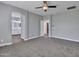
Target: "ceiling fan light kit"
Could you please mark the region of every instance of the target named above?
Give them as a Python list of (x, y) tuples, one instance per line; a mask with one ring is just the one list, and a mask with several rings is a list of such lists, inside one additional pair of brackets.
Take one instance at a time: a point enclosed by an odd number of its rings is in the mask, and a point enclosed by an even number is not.
[(45, 12), (48, 10), (48, 5), (46, 4), (44, 4), (43, 9)]
[(48, 9), (48, 7), (43, 7), (43, 10), (46, 12)]

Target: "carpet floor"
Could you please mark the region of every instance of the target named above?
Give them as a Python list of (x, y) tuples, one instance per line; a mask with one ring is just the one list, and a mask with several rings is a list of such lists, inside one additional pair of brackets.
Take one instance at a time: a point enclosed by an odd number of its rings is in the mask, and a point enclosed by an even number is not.
[(27, 41), (23, 41), (18, 43), (13, 44), (13, 45), (2, 47), (0, 47), (0, 57), (79, 57), (79, 43), (75, 42), (73, 42), (65, 40), (55, 38), (41, 37), (40, 38), (32, 39)]

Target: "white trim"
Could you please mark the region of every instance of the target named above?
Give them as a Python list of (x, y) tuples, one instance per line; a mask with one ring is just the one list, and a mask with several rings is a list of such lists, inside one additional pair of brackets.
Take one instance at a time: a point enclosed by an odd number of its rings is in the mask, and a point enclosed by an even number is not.
[(30, 37), (26, 39), (24, 39), (24, 41), (28, 41), (28, 40), (40, 37), (42, 36), (36, 36), (34, 37)]
[(9, 45), (12, 45), (13, 43), (11, 41), (10, 43), (6, 43), (0, 44), (0, 48), (1, 47)]
[(30, 39), (24, 39), (24, 41), (28, 41)]
[(40, 37), (42, 36), (34, 36), (36, 37), (31, 37), (28, 39), (32, 39)]
[(62, 37), (52, 36), (52, 38), (59, 38), (60, 39), (72, 41), (79, 42), (79, 40), (78, 40), (67, 38)]
[(29, 40), (24, 37), (21, 37), (21, 39), (24, 39), (22, 40), (26, 41)]
[(48, 37), (53, 37), (49, 35), (48, 35)]
[(23, 37), (21, 37), (21, 39), (26, 39)]
[(20, 37), (25, 41), (29, 41), (28, 40), (40, 37), (42, 36), (36, 36), (34, 37), (30, 37), (25, 39), (24, 37)]

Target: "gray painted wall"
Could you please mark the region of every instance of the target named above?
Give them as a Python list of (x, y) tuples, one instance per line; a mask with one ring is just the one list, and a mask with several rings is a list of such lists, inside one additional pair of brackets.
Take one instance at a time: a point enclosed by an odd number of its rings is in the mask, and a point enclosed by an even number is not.
[(11, 27), (10, 26), (11, 24), (10, 21), (11, 23), (10, 18), (11, 8), (10, 7), (5, 5), (5, 4), (0, 3), (0, 44), (7, 43), (11, 43)]
[(52, 37), (55, 37), (69, 40), (75, 41), (79, 41), (79, 10), (74, 10), (67, 12), (53, 16), (52, 17)]
[[(17, 12), (21, 13), (21, 17), (23, 17), (22, 20), (22, 26), (21, 35), (22, 33), (21, 37), (24, 39), (32, 38), (40, 36), (40, 19), (42, 19), (42, 16), (40, 16), (36, 14), (32, 13), (22, 9), (12, 6), (6, 4), (0, 3), (0, 44), (11, 43), (12, 42), (11, 33), (12, 35), (11, 30), (12, 32), (11, 27), (11, 13), (13, 12)], [(24, 17), (25, 17), (25, 18), (24, 19)]]
[(29, 13), (29, 38), (39, 37), (40, 35), (40, 20), (42, 20), (42, 16), (37, 15), (33, 13)]

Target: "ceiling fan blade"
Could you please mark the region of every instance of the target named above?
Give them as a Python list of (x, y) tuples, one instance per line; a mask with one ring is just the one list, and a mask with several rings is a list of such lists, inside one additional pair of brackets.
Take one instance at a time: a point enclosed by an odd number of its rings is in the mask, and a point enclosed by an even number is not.
[(73, 6), (66, 8), (69, 10), (77, 8), (75, 7), (77, 6)]
[(56, 8), (56, 6), (48, 6), (48, 8)]
[(36, 7), (36, 9), (43, 8), (41, 7)]

